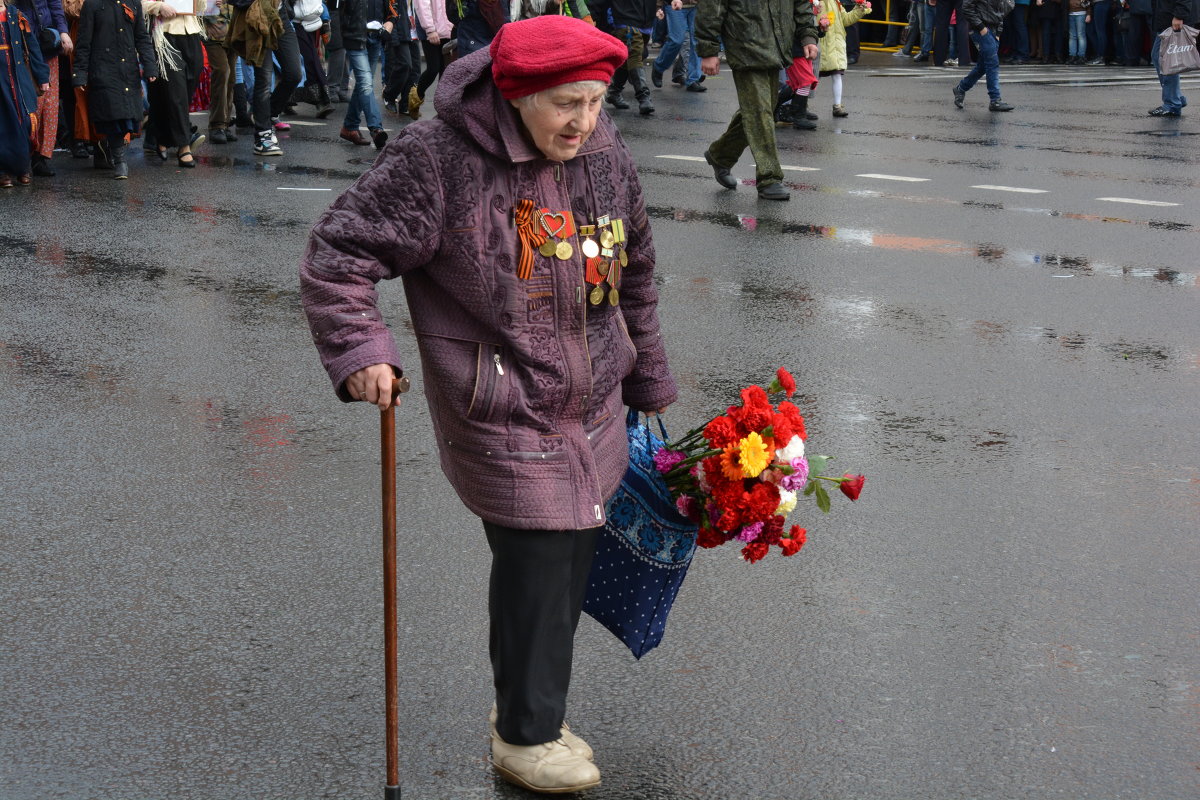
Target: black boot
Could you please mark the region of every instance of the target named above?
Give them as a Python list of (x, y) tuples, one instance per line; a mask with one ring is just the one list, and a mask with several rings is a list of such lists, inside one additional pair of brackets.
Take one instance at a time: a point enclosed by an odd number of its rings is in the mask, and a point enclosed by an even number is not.
[(807, 112), (808, 95), (803, 96), (797, 95), (793, 100), (791, 104), (790, 122), (792, 123), (793, 128), (801, 130), (814, 130), (818, 127), (812, 120), (808, 119)]
[(655, 109), (650, 99), (650, 88), (646, 84), (642, 72), (641, 67), (629, 71), (629, 81), (634, 90), (639, 106), (639, 113), (645, 117), (654, 113)]
[(95, 143), (93, 151), (93, 167), (97, 169), (112, 169), (113, 167), (109, 143), (107, 139), (102, 139)]
[(612, 106), (617, 109), (629, 109), (630, 105), (619, 92), (615, 92), (610, 89), (606, 96), (606, 101)]
[(123, 141), (118, 144), (113, 144), (110, 146), (112, 158), (112, 163), (114, 171), (114, 179), (123, 180), (128, 178), (128, 165), (126, 161), (127, 144)]
[(793, 90), (785, 84), (780, 87), (774, 112), (774, 117), (777, 127), (785, 126), (790, 123), (790, 109), (787, 104), (794, 96)]
[(324, 119), (331, 115), (334, 110), (327, 86), (318, 86), (316, 89), (316, 100), (315, 105), (317, 106), (316, 115), (318, 119)]

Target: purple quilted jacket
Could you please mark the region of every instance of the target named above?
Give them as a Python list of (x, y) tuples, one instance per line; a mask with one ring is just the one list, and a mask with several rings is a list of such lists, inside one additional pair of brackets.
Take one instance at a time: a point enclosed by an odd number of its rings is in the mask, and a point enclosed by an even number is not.
[[(489, 53), (485, 49), (456, 61), (443, 74), (434, 100), (439, 118), (410, 125), (384, 149), (375, 164), (331, 206), (314, 227), (301, 266), (302, 300), (319, 354), (341, 400), (349, 401), (343, 382), (356, 370), (379, 363), (403, 366), (378, 308), (375, 282), (401, 276), (420, 351), (423, 379), (444, 472), (467, 507), (486, 521), (524, 529), (584, 529), (604, 523), (604, 504), (619, 484), (628, 463), (624, 405), (644, 411), (667, 406), (678, 394), (660, 337), (652, 275), (655, 255), (642, 193), (631, 156), (606, 114), (574, 160), (549, 162), (524, 138), (518, 113), (497, 91), (491, 79)], [(590, 306), (578, 236), (570, 261), (536, 255), (532, 277), (523, 281), (516, 274), (520, 246), (512, 212), (521, 199), (531, 199), (539, 209), (572, 210), (577, 225), (593, 224), (602, 214), (625, 221), (629, 262), (622, 275), (619, 306)]]

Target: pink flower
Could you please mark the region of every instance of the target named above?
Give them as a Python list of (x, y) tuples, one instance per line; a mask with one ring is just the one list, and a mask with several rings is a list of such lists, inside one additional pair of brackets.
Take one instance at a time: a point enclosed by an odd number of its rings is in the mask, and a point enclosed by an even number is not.
[(740, 541), (747, 542), (751, 542), (756, 540), (763, 530), (764, 525), (761, 521), (745, 525), (738, 534), (736, 538)]
[(687, 458), (685, 454), (677, 451), (673, 451), (663, 447), (656, 452), (653, 457), (656, 469), (662, 474), (665, 474)]

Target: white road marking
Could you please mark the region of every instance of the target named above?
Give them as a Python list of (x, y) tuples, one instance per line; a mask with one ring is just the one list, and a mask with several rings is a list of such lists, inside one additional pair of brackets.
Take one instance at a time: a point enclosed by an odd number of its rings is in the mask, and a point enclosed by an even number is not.
[(926, 182), (932, 179), (926, 178), (869, 173), (855, 175), (857, 177), (907, 182)]
[(277, 190), (284, 191), (309, 191), (316, 192), (333, 191), (329, 188), (316, 188), (294, 187), (277, 187)]
[(805, 172), (820, 171), (820, 168), (811, 167), (795, 166), (783, 165), (782, 169), (786, 171), (796, 171)]
[(1000, 185), (975, 185), (970, 187), (971, 188), (1007, 192), (1036, 194), (1041, 193), (1047, 193), (1048, 190), (1006, 186)]
[(1172, 207), (1177, 206), (1180, 204), (1171, 202), (1139, 199), (1133, 198), (1109, 197), (1095, 198), (1100, 201), (1123, 203), (1161, 207)]
[(294, 126), (322, 127), (327, 123), (300, 120), (286, 120), (287, 124)]
[(657, 158), (688, 161), (705, 162), (703, 157), (676, 155), (658, 155)]

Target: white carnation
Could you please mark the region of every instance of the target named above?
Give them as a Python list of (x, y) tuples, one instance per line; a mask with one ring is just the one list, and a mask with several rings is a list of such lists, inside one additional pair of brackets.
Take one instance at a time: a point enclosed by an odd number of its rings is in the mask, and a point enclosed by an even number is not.
[(786, 464), (790, 464), (793, 459), (804, 457), (804, 442), (799, 435), (794, 435), (785, 447), (776, 451), (776, 461)]

